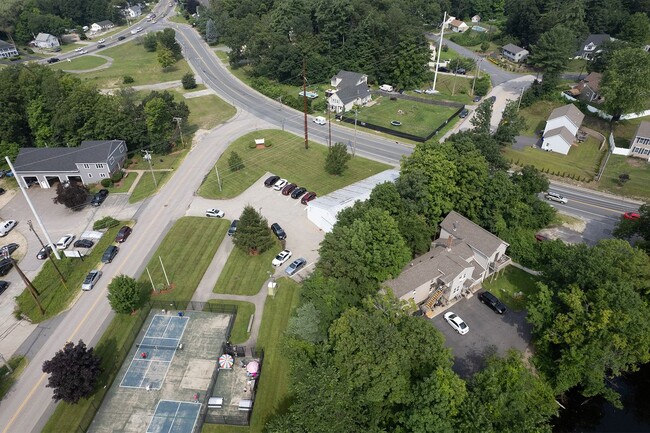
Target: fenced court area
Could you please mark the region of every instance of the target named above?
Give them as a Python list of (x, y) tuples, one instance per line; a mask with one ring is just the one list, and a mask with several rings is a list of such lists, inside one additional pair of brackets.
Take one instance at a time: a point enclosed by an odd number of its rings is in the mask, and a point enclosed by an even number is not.
[(160, 400), (157, 406), (153, 417), (146, 432), (149, 433), (192, 433), (197, 421), (201, 406), (195, 402), (182, 402), (178, 401)]

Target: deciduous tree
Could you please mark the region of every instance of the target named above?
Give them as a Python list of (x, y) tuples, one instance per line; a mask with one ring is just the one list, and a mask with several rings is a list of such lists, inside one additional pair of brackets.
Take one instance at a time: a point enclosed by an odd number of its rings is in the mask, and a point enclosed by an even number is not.
[(617, 119), (621, 114), (639, 112), (648, 108), (647, 103), (650, 98), (650, 54), (639, 48), (625, 48), (615, 51), (612, 55), (602, 79), (600, 89), (607, 111)]
[(164, 70), (172, 66), (176, 61), (173, 52), (169, 49), (163, 46), (159, 46), (157, 49), (157, 59), (159, 63), (163, 70)]
[(519, 114), (518, 101), (512, 100), (507, 102), (506, 106), (503, 111), (501, 120), (494, 135), (495, 139), (502, 145), (510, 145), (514, 142), (515, 138), (526, 126), (526, 121), (524, 117)]
[(130, 314), (141, 306), (142, 298), (140, 289), (136, 280), (126, 275), (120, 275), (114, 277), (108, 287), (108, 292), (107, 297), (112, 308), (116, 313), (123, 314)]
[(473, 131), (476, 133), (490, 134), (490, 124), (492, 115), (493, 107), (493, 101), (490, 99), (484, 99), (475, 111), (474, 115), (471, 120), (471, 123), (473, 127)]
[(87, 349), (84, 341), (80, 340), (77, 345), (68, 341), (63, 348), (57, 352), (53, 358), (43, 363), (42, 370), (50, 375), (46, 386), (53, 389), (53, 400), (57, 401), (62, 400), (70, 404), (75, 404), (82, 398), (89, 396), (93, 392), (101, 371), (101, 360), (93, 353), (93, 348)]
[(329, 174), (336, 175), (341, 175), (346, 170), (348, 161), (351, 159), (351, 155), (347, 152), (347, 146), (343, 143), (338, 142), (334, 144), (328, 151), (325, 164), (325, 169)]
[(57, 184), (57, 195), (53, 199), (54, 203), (58, 204), (62, 204), (68, 208), (77, 211), (81, 210), (88, 199), (89, 192), (87, 187), (81, 183), (73, 182), (63, 182)]

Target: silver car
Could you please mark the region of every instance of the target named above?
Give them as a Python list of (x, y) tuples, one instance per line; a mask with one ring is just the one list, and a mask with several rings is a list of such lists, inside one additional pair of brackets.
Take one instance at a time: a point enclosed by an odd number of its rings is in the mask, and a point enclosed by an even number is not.
[(87, 291), (91, 290), (97, 282), (101, 276), (102, 272), (98, 270), (92, 270), (86, 277), (82, 285), (82, 290)]

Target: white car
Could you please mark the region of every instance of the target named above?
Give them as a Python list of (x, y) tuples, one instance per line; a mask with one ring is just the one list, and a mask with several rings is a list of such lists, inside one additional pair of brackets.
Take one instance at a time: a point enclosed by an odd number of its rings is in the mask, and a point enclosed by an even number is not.
[(215, 208), (211, 208), (211, 209), (206, 210), (206, 217), (209, 217), (222, 218), (225, 216), (225, 212), (221, 210)]
[(82, 285), (82, 290), (87, 291), (91, 290), (97, 282), (101, 276), (102, 272), (98, 270), (92, 270), (86, 277)]
[(142, 27), (136, 27), (136, 32), (139, 32), (143, 30)]
[(279, 179), (273, 186), (273, 189), (277, 191), (279, 191), (283, 189), (287, 184), (288, 182), (287, 180), (282, 178), (283, 179)]
[(79, 52), (82, 51), (83, 48), (81, 47), (76, 48), (74, 50), (75, 52)]
[(321, 116), (320, 116), (313, 118), (313, 122), (319, 125), (325, 125), (326, 123), (326, 118)]
[(67, 234), (65, 235), (59, 239), (55, 245), (56, 248), (60, 250), (64, 250), (72, 243), (75, 238), (76, 237), (72, 234)]
[(274, 267), (280, 266), (284, 263), (292, 256), (292, 252), (289, 250), (283, 250), (273, 259), (272, 264)]
[(468, 333), (469, 329), (468, 325), (458, 316), (452, 312), (448, 312), (444, 314), (444, 318), (449, 324), (455, 330), (460, 334), (463, 335)]
[(105, 39), (101, 39), (96, 43), (100, 44), (104, 43), (106, 41)]
[(393, 86), (387, 84), (383, 84), (379, 86), (380, 91), (391, 92), (394, 90)]
[(426, 94), (432, 95), (433, 94), (438, 93), (433, 89), (425, 89), (424, 92)]
[(136, 29), (134, 29), (129, 32), (133, 35), (134, 35), (138, 33), (138, 30)]
[(7, 220), (1, 224), (0, 225), (0, 236), (4, 237), (5, 236), (16, 226), (17, 222), (16, 220)]
[(80, 54), (87, 54), (88, 52), (88, 51), (84, 49), (84, 50), (81, 51)]

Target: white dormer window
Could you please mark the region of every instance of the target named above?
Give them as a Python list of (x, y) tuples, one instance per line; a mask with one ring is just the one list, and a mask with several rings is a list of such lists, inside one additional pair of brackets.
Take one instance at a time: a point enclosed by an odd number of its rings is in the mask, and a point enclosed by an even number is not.
[(90, 169), (90, 164), (83, 164), (83, 168), (86, 169)]
[(584, 47), (584, 50), (587, 51), (592, 51), (597, 47), (592, 43), (590, 43)]

